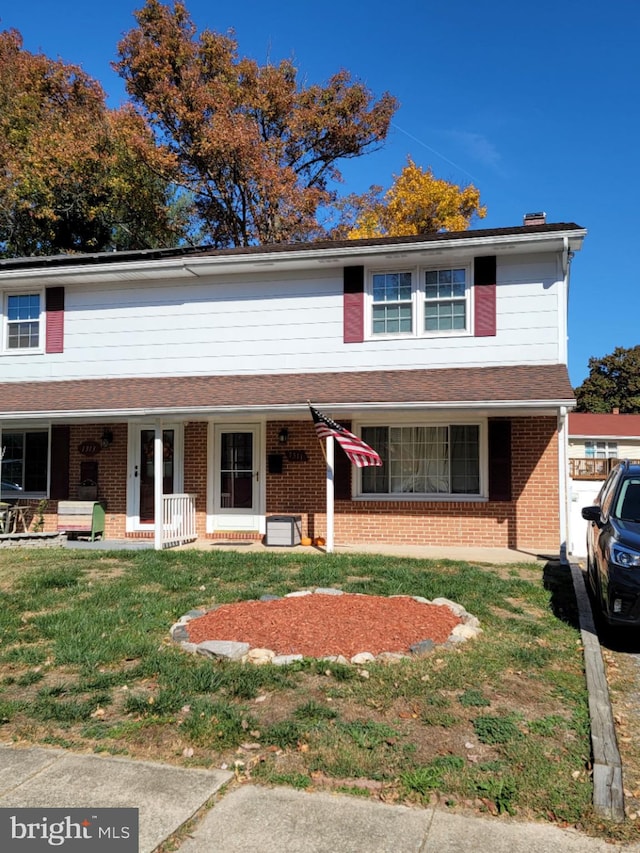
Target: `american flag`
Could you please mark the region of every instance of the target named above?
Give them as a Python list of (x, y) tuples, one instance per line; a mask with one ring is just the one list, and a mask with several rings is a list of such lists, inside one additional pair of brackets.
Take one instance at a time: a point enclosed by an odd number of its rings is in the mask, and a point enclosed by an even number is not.
[(342, 448), (351, 462), (359, 468), (370, 466), (382, 466), (383, 462), (378, 453), (358, 437), (310, 405), (310, 409), (318, 438), (322, 439), (332, 436)]

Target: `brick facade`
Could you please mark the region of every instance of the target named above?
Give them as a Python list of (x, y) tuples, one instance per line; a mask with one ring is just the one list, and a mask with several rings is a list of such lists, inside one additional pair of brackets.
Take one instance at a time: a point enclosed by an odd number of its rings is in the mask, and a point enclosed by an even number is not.
[[(511, 502), (485, 501), (356, 501), (336, 499), (334, 523), (336, 544), (354, 544), (384, 541), (395, 544), (482, 546), (557, 550), (560, 539), (559, 524), (558, 441), (555, 417), (512, 418), (512, 498)], [(282, 456), (282, 473), (268, 473), (266, 483), (266, 514), (294, 514), (303, 516), (303, 535), (326, 536), (325, 460), (311, 422), (273, 421), (266, 426), (266, 454)], [(127, 424), (104, 424), (113, 434), (113, 443), (94, 457), (98, 463), (98, 496), (107, 502), (105, 538), (122, 538), (126, 537)], [(205, 538), (208, 459), (206, 422), (192, 422), (185, 426), (184, 455), (184, 491), (196, 495), (197, 534)], [(70, 465), (69, 498), (77, 500), (82, 458), (78, 448), (84, 440), (99, 441), (104, 425), (74, 425), (70, 434)], [(56, 530), (57, 501), (49, 501), (45, 514), (45, 531)], [(286, 445), (279, 444), (278, 433), (286, 426), (290, 434)], [(224, 538), (233, 538), (233, 532), (224, 531)], [(133, 534), (144, 538), (152, 533)], [(336, 455), (343, 451), (336, 446)]]
[[(395, 544), (449, 545), (547, 549), (556, 550), (560, 541), (559, 520), (558, 443), (555, 417), (534, 418), (513, 418), (512, 423), (512, 500), (508, 502), (440, 501), (335, 501), (334, 514), (335, 541), (339, 544), (352, 544), (382, 541)], [(282, 426), (288, 426), (290, 435), (286, 450), (303, 450), (309, 458), (307, 462), (284, 460), (282, 474), (269, 476), (267, 484), (267, 514), (295, 513), (303, 516), (303, 528), (312, 537), (326, 535), (325, 462), (312, 426), (300, 423), (286, 424), (277, 422), (267, 425), (267, 448), (277, 448), (277, 435)], [(343, 452), (336, 447), (336, 455)]]

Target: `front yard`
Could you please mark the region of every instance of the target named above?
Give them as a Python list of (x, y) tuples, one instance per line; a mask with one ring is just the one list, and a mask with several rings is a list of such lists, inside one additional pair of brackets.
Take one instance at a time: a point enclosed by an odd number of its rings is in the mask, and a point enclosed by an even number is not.
[[(442, 806), (573, 824), (587, 831), (623, 839), (634, 829), (630, 823), (609, 827), (592, 815), (588, 705), (570, 572), (554, 564), (504, 567), (362, 555), (204, 553), (200, 552), (89, 552), (11, 550), (0, 551), (0, 739), (123, 755), (184, 765), (235, 769), (237, 780), (341, 791), (390, 802), (425, 803), (437, 800)], [(453, 648), (438, 646), (429, 656), (360, 667), (309, 659), (284, 667), (218, 662), (186, 654), (169, 640), (169, 627), (188, 610), (306, 588), (332, 586), (351, 592), (385, 595), (402, 594), (453, 599), (479, 618), (484, 632), (477, 638)]]

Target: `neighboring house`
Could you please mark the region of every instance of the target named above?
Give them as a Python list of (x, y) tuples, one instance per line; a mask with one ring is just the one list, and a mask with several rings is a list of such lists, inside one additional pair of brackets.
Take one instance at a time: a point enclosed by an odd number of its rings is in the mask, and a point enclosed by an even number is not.
[(592, 504), (611, 469), (621, 459), (640, 460), (640, 414), (620, 414), (616, 409), (611, 413), (603, 414), (571, 412), (569, 416), (568, 448), (571, 504), (570, 521), (570, 551), (577, 556), (585, 556), (587, 523), (581, 516), (582, 507)]
[[(549, 224), (537, 217), (523, 226), (421, 236), (229, 249), (198, 248), (4, 260), (0, 262), (0, 304), (3, 316), (0, 350), (0, 444), (6, 448), (1, 480), (18, 485), (22, 502), (48, 499), (44, 529), (56, 529), (58, 500), (98, 497), (106, 502), (106, 537), (161, 537), (193, 511), (194, 536), (216, 538), (259, 538), (272, 515), (301, 515), (304, 534), (326, 534), (325, 465), (306, 401), (358, 434), (383, 456), (384, 467), (354, 469), (336, 447), (335, 496), (335, 542), (342, 545), (372, 542), (495, 546), (559, 551), (566, 539), (566, 412), (575, 403), (567, 371), (567, 303), (570, 260), (587, 232), (576, 224)], [(165, 506), (164, 528), (154, 525), (159, 498)]]

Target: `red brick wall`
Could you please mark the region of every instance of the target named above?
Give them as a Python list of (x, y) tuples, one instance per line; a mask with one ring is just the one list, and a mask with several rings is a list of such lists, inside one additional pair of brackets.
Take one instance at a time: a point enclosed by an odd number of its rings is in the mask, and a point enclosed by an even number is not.
[(196, 529), (199, 537), (205, 537), (206, 515), (207, 480), (207, 422), (199, 422), (185, 424), (184, 443), (184, 493), (196, 495)]
[[(423, 544), (558, 549), (560, 541), (558, 507), (558, 472), (556, 419), (552, 417), (513, 419), (512, 436), (513, 476), (511, 502), (423, 501), (335, 501), (334, 512), (335, 539), (337, 544), (364, 543), (382, 541), (398, 544)], [(267, 514), (291, 513), (303, 515), (303, 531), (312, 536), (326, 536), (325, 462), (312, 426), (297, 422), (288, 425), (290, 438), (284, 450), (305, 450), (308, 462), (284, 460), (283, 474), (269, 476), (267, 483)], [(267, 452), (278, 452), (277, 435), (284, 422), (275, 422), (267, 426)], [(336, 446), (336, 454), (343, 452)]]
[[(335, 501), (335, 539), (338, 544), (372, 543), (382, 541), (395, 544), (472, 545), (557, 550), (560, 542), (558, 507), (559, 498), (556, 420), (553, 416), (536, 418), (513, 418), (512, 425), (513, 493), (511, 502), (415, 501)], [(282, 474), (266, 474), (266, 514), (294, 514), (303, 516), (303, 535), (326, 536), (325, 460), (311, 423), (275, 421), (268, 424), (266, 431), (266, 453), (283, 455)], [(99, 498), (107, 500), (106, 538), (125, 537), (127, 425), (121, 424), (106, 425), (113, 433), (114, 443), (96, 456), (99, 466)], [(185, 457), (184, 490), (196, 495), (197, 530), (199, 537), (205, 537), (207, 472), (207, 423), (195, 422), (185, 426)], [(102, 425), (76, 425), (71, 427), (70, 468), (70, 499), (77, 498), (81, 458), (77, 447), (84, 440), (100, 440)], [(51, 501), (45, 514), (45, 530), (55, 530), (57, 503)], [(290, 431), (287, 445), (279, 445), (278, 434), (283, 425)], [(225, 538), (233, 538), (233, 532), (224, 532)], [(336, 455), (343, 452), (336, 446)]]

